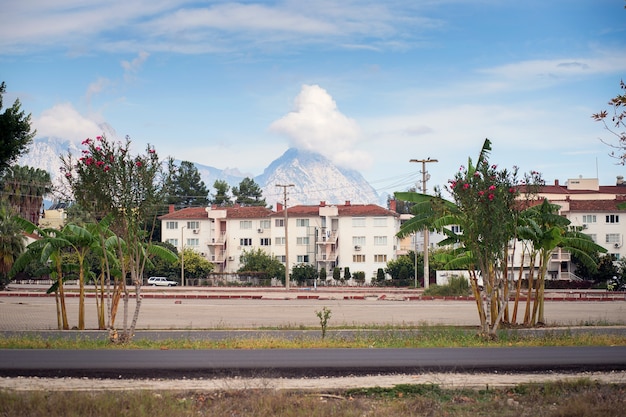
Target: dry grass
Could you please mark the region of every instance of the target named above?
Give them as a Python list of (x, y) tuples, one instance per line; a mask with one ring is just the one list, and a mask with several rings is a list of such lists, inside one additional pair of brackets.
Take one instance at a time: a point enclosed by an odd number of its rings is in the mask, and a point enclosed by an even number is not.
[(0, 392), (0, 415), (4, 417), (23, 416), (44, 417), (99, 416), (148, 416), (152, 417), (189, 416), (274, 416), (313, 417), (336, 416), (356, 417), (437, 416), (549, 416), (553, 417), (566, 416), (623, 416), (626, 394), (626, 386), (600, 384), (584, 379), (570, 383), (525, 384), (512, 389), (478, 390), (444, 390), (435, 385), (400, 385), (393, 388), (378, 388), (337, 391), (322, 393), (264, 390), (177, 393), (141, 391), (119, 392)]

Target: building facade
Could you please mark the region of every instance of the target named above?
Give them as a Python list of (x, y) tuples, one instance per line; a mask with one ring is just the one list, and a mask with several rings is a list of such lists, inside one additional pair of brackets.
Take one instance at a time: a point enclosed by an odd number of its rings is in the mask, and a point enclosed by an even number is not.
[(224, 207), (190, 208), (174, 211), (160, 217), (162, 228), (162, 240), (171, 243), (180, 251), (185, 248), (191, 248), (216, 265), (216, 272), (234, 273), (239, 269), (242, 252), (260, 249), (290, 266), (306, 264), (315, 266), (318, 271), (324, 268), (329, 279), (335, 266), (343, 269), (348, 267), (351, 273), (363, 271), (367, 282), (376, 276), (378, 268), (385, 269), (388, 261), (395, 258), (399, 250), (399, 243), (396, 235), (400, 226), (400, 216), (395, 212), (376, 205), (354, 205), (347, 201), (341, 205), (327, 205), (324, 201), (317, 205), (297, 205), (286, 209), (279, 203), (276, 211), (261, 207)]

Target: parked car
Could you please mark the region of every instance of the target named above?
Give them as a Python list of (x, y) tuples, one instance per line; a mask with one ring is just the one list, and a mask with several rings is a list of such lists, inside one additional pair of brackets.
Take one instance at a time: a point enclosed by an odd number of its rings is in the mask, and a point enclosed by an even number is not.
[(168, 278), (164, 277), (152, 277), (148, 278), (148, 285), (157, 286), (176, 286), (179, 284), (175, 281), (169, 280)]

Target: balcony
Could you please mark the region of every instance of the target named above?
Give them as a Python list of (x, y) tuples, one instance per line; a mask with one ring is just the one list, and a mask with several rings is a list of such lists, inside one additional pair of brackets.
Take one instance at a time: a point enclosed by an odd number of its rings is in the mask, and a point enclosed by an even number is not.
[(226, 232), (222, 232), (216, 236), (211, 238), (207, 241), (207, 245), (210, 246), (224, 246), (226, 241)]

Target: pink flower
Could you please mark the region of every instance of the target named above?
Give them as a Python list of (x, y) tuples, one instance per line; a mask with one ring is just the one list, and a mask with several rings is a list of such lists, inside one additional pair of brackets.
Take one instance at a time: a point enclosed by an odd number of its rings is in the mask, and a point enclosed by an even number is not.
[(110, 166), (108, 165), (103, 168), (104, 172), (108, 172), (110, 170)]
[(497, 164), (496, 166), (495, 164), (491, 166), (492, 169), (496, 169), (497, 168)]
[(486, 191), (482, 191), (482, 190), (478, 192), (478, 194), (479, 196), (483, 196), (485, 192)]
[(514, 187), (510, 187), (509, 190), (510, 193), (515, 193), (515, 189)]
[(495, 185), (491, 185), (489, 188), (489, 191), (494, 191), (496, 189)]
[(492, 193), (491, 192), (488, 196), (488, 198), (490, 201), (494, 199), (495, 197), (496, 196)]
[(102, 136), (96, 136), (96, 140), (101, 141), (102, 140)]
[(81, 152), (84, 154), (88, 154), (89, 152), (89, 150), (82, 150)]
[(70, 178), (72, 176), (71, 173), (67, 172), (65, 175), (66, 178)]
[(463, 183), (463, 188), (466, 189), (468, 189), (470, 187), (469, 183), (465, 183), (464, 185)]
[(149, 153), (154, 154), (155, 152), (155, 150), (154, 149), (150, 149), (149, 152)]
[(91, 143), (91, 139), (87, 138), (88, 139), (83, 140), (81, 144), (84, 145), (89, 145)]
[(98, 147), (95, 148), (96, 151), (101, 151), (102, 149), (102, 148), (98, 146)]
[(99, 168), (100, 167), (105, 164), (104, 163), (103, 161), (97, 161), (96, 164)]
[(94, 162), (94, 159), (90, 157), (84, 160), (85, 164), (89, 166), (90, 165)]
[(475, 172), (474, 175), (474, 177), (479, 177), (480, 175), (480, 173), (479, 172)]
[(141, 161), (136, 161), (136, 163), (135, 163), (137, 167), (141, 167), (142, 165)]

